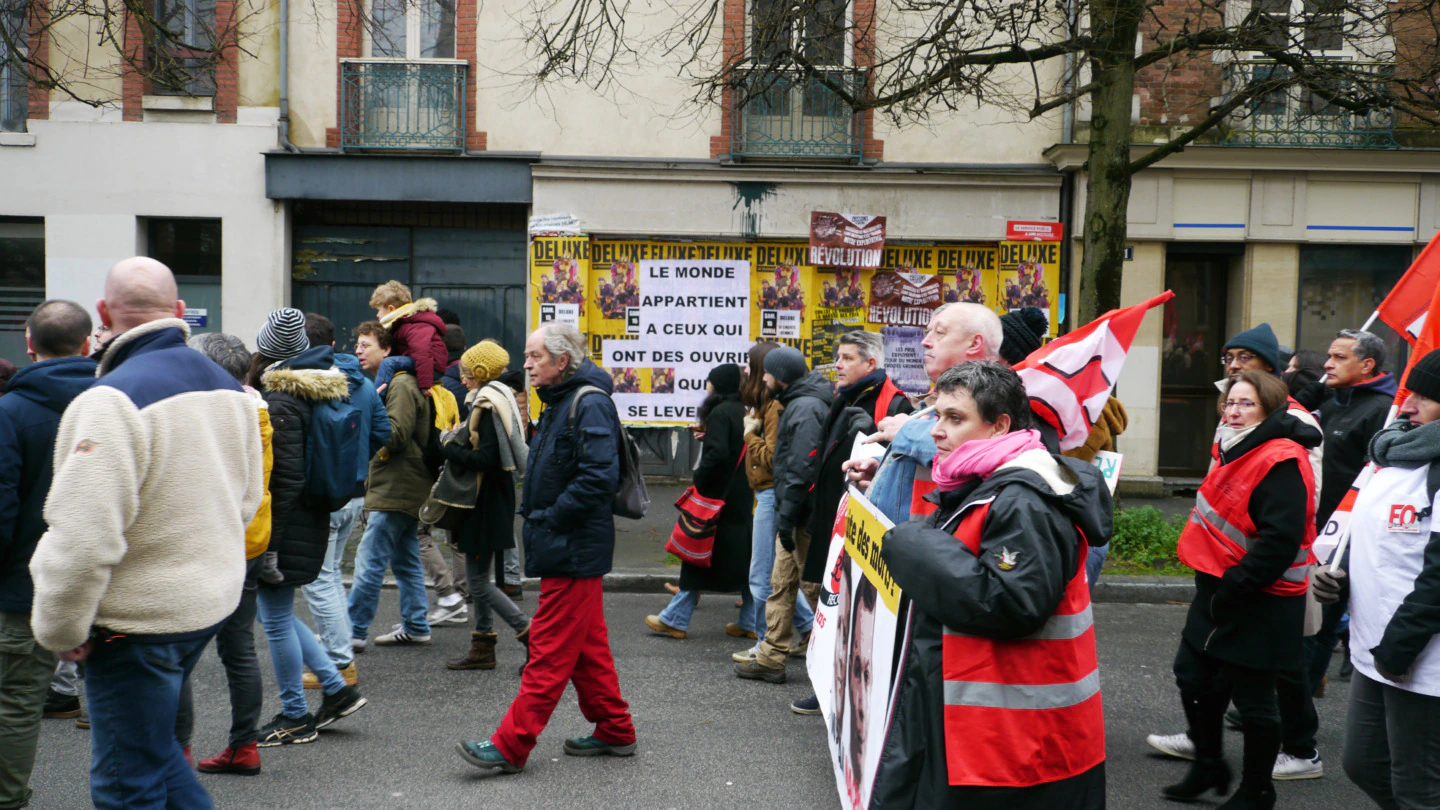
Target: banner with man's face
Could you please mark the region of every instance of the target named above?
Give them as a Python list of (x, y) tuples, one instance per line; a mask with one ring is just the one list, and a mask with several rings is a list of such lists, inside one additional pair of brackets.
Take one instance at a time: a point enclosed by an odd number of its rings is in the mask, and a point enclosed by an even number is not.
[(807, 658), (807, 667), (827, 725), (829, 746), (842, 805), (849, 810), (867, 807), (891, 714), (908, 634), (908, 602), (904, 602), (879, 555), (883, 535), (893, 525), (853, 487), (840, 504), (827, 557), (827, 567)]

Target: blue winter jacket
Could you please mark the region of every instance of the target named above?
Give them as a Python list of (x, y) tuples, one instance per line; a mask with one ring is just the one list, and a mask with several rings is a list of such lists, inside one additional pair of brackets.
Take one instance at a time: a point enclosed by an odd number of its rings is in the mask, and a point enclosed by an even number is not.
[(346, 375), (349, 386), (351, 403), (359, 409), (361, 418), (360, 426), (362, 434), (368, 436), (368, 445), (362, 445), (357, 472), (359, 487), (356, 497), (363, 497), (364, 492), (363, 485), (368, 475), (370, 459), (389, 441), (391, 428), (384, 403), (376, 392), (374, 383), (364, 375), (357, 356), (338, 353), (334, 355), (334, 367)]
[(42, 361), (21, 369), (13, 378), (0, 401), (0, 485), (0, 612), (30, 613), (34, 590), (28, 566), (35, 546), (47, 528), (42, 512), (53, 474), (53, 449), (61, 417), (72, 400), (95, 383), (97, 362), (87, 357), (69, 357)]
[[(620, 428), (618, 413), (609, 394), (613, 391), (611, 377), (587, 359), (574, 376), (563, 382), (537, 389), (545, 408), (531, 443), (520, 511), (524, 518), (525, 574), (532, 577), (599, 577), (611, 571), (615, 540), (613, 498), (619, 487), (618, 437)], [(606, 395), (589, 394), (580, 401), (573, 430), (567, 420), (573, 392), (587, 384), (601, 389)]]

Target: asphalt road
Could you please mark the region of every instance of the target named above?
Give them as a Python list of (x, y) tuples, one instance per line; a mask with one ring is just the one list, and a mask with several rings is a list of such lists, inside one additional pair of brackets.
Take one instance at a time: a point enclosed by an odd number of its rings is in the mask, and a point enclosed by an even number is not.
[[(562, 739), (590, 732), (569, 691), (522, 775), (485, 774), (464, 763), (453, 750), (459, 739), (487, 737), (518, 688), (516, 643), (502, 639), (500, 668), (490, 672), (450, 672), (441, 664), (469, 643), (465, 627), (440, 628), (431, 647), (371, 650), (359, 658), (360, 686), (371, 704), (322, 733), (318, 743), (262, 750), (264, 772), (258, 777), (200, 776), (220, 808), (514, 808), (838, 808), (820, 719), (794, 715), (785, 708), (791, 700), (810, 694), (802, 661), (791, 660), (789, 683), (779, 686), (733, 678), (728, 654), (744, 646), (721, 629), (734, 615), (730, 597), (705, 595), (686, 642), (654, 636), (643, 625), (643, 617), (664, 607), (661, 595), (610, 594), (606, 606), (623, 692), (631, 704), (639, 736), (639, 754), (629, 759), (564, 757)], [(1107, 719), (1110, 808), (1178, 808), (1158, 798), (1158, 787), (1180, 779), (1185, 765), (1153, 756), (1143, 740), (1148, 732), (1181, 730), (1184, 723), (1169, 668), (1185, 613), (1179, 606), (1098, 604), (1096, 610)], [(48, 810), (88, 807), (88, 735), (68, 720), (45, 720), (31, 807)], [(1324, 779), (1280, 784), (1280, 809), (1353, 810), (1372, 806), (1339, 769), (1344, 709), (1343, 684), (1332, 684), (1327, 698), (1317, 702), (1327, 774)], [(211, 652), (196, 669), (196, 755), (205, 757), (223, 748), (229, 719), (223, 672)], [(262, 634), (257, 631), (267, 688), (266, 719), (278, 709)], [(397, 620), (394, 590), (384, 591), (378, 628)], [(1227, 733), (1227, 759), (1238, 769), (1240, 739)]]

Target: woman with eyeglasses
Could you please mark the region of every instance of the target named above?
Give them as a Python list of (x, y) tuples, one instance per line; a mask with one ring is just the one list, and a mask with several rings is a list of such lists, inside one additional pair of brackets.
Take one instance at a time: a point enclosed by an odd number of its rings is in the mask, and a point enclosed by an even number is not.
[(1247, 369), (1229, 381), (1220, 403), (1222, 421), (1212, 451), (1212, 466), (1197, 495), (1195, 508), (1178, 544), (1180, 559), (1196, 571), (1196, 590), (1173, 667), (1197, 755), (1183, 781), (1163, 789), (1165, 798), (1191, 802), (1212, 788), (1222, 795), (1228, 792), (1232, 773), (1222, 757), (1223, 714), (1232, 698), (1245, 728), (1240, 788), (1221, 810), (1273, 809), (1276, 798), (1271, 775), (1282, 742), (1275, 690), (1278, 672), (1299, 660), (1312, 544), (1315, 538), (1316, 487), (1307, 452), (1321, 436), (1288, 414), (1286, 385), (1272, 373)]

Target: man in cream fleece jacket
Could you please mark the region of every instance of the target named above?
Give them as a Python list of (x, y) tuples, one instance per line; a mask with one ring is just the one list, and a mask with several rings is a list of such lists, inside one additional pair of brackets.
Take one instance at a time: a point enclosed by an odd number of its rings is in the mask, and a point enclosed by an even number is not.
[(106, 276), (105, 297), (96, 304), (103, 322), (117, 333), (101, 353), (97, 383), (73, 401), (61, 421), (56, 443), (54, 479), (44, 512), (49, 529), (37, 546), (30, 568), (36, 588), (31, 620), (37, 641), (67, 660), (85, 660), (92, 729), (92, 799), (99, 808), (212, 807), (209, 798), (186, 761), (173, 733), (180, 688), (212, 635), (239, 603), (245, 571), (245, 530), (263, 498), (263, 463), (256, 405), (229, 373), (185, 344), (188, 332), (172, 272), (154, 259), (139, 257), (119, 262)]

